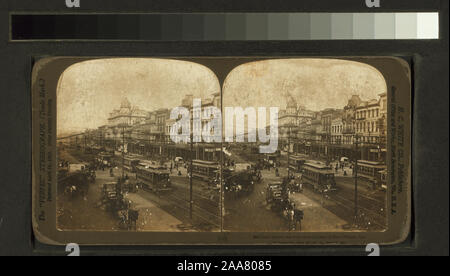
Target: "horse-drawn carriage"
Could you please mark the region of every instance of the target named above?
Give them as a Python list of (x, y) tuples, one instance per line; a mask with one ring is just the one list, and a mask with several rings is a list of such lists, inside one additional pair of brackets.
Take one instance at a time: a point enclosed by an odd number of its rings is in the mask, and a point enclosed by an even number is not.
[(71, 198), (74, 198), (78, 196), (86, 196), (89, 190), (89, 186), (91, 182), (95, 181), (95, 171), (94, 173), (89, 169), (87, 164), (82, 163), (76, 164), (71, 164), (67, 163), (66, 165), (58, 167), (58, 191), (62, 192)]
[(284, 183), (280, 182), (276, 182), (274, 183), (268, 184), (266, 190), (266, 203), (271, 206), (269, 207), (274, 211), (281, 211), (285, 208), (288, 201), (288, 194)]
[(119, 183), (113, 182), (108, 182), (110, 183), (103, 184), (102, 188), (101, 199), (101, 203), (104, 207), (106, 211), (115, 213), (121, 210), (126, 209), (130, 206), (127, 205), (129, 205), (127, 201), (123, 198), (123, 195), (120, 189)]
[(254, 188), (254, 182), (252, 173), (249, 171), (238, 171), (238, 172), (230, 170), (224, 170), (223, 172), (225, 196), (232, 197), (237, 197), (249, 194), (253, 192)]
[(139, 214), (138, 210), (131, 209), (130, 202), (124, 197), (122, 192), (123, 186), (125, 182), (121, 178), (116, 182), (111, 182), (107, 183), (102, 186), (101, 206), (104, 206), (106, 212), (110, 212), (118, 219), (119, 223), (119, 228), (125, 230), (136, 230), (136, 224)]
[(271, 210), (277, 212), (287, 221), (289, 225), (289, 231), (300, 230), (301, 226), (301, 221), (304, 215), (302, 210), (298, 209), (293, 202), (289, 199), (289, 195), (288, 184), (289, 179), (285, 178), (282, 182), (277, 182), (268, 184), (266, 191), (266, 203), (270, 206)]

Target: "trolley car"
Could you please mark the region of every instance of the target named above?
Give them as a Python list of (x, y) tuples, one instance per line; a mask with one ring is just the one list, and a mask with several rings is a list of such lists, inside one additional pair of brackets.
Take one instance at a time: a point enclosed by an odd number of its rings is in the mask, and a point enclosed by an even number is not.
[(153, 191), (157, 193), (166, 192), (172, 190), (171, 181), (170, 182), (169, 172), (166, 167), (157, 165), (147, 162), (140, 162), (136, 167), (136, 174), (137, 184), (143, 188), (147, 190)]
[(379, 175), (381, 171), (386, 170), (386, 165), (381, 162), (372, 161), (364, 160), (358, 160), (357, 165), (357, 171), (358, 177), (360, 177), (366, 180), (371, 183), (375, 184), (381, 180), (380, 175)]
[(104, 152), (100, 152), (97, 157), (97, 161), (102, 164), (107, 166), (111, 166), (113, 161), (114, 156), (113, 155), (112, 153)]
[(134, 157), (126, 156), (128, 157), (124, 157), (123, 164), (124, 162), (124, 169), (125, 169), (133, 173), (137, 171), (136, 170), (137, 165), (139, 165), (140, 160)]
[(218, 169), (219, 171), (219, 166), (218, 162), (199, 160), (192, 160), (192, 177), (194, 178), (198, 178), (209, 183), (210, 182), (214, 180), (216, 177)]
[(276, 167), (278, 156), (279, 158), (279, 155), (275, 153), (271, 154), (267, 154), (265, 155), (263, 161), (262, 159), (263, 166), (267, 168), (268, 167)]
[(314, 190), (322, 193), (328, 191), (336, 191), (336, 184), (334, 174), (331, 169), (327, 166), (323, 165), (324, 164), (310, 163), (306, 162), (303, 166), (303, 171), (301, 179), (302, 183), (307, 184), (312, 186)]
[(289, 157), (289, 164), (290, 162), (289, 168), (292, 172), (297, 173), (301, 173), (303, 165), (306, 163), (306, 158), (302, 156), (298, 155), (294, 155)]

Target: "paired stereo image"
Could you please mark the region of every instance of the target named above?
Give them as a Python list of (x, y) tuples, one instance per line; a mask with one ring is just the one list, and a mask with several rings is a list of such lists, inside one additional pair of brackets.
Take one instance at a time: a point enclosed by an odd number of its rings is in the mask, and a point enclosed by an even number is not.
[(210, 68), (192, 60), (164, 58), (101, 58), (78, 62), (68, 67), (59, 78), (56, 94), (56, 225), (58, 230), (188, 232), (382, 232), (387, 229), (387, 177), (388, 87), (383, 75), (375, 68), (365, 63), (342, 59), (322, 58), (279, 58), (243, 62), (219, 77)]

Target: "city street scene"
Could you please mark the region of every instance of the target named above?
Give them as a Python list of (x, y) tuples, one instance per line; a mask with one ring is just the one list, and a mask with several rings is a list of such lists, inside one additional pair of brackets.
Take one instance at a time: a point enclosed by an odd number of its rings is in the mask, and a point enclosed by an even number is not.
[[(359, 231), (381, 231), (386, 229), (386, 143), (387, 101), (385, 80), (377, 70), (365, 64), (341, 60), (313, 59), (290, 59), (261, 61), (245, 64), (234, 69), (228, 76), (223, 87), (223, 108), (230, 106), (257, 107), (278, 107), (278, 149), (270, 154), (259, 154), (260, 143), (224, 143), (225, 155), (232, 163), (246, 165), (252, 173), (252, 186), (248, 193), (239, 198), (225, 197), (224, 229), (231, 231), (297, 231), (320, 232)], [(252, 130), (250, 124), (242, 119), (246, 137)]]
[[(222, 85), (212, 71), (202, 65), (191, 62), (163, 59), (122, 58), (94, 60), (78, 63), (68, 68), (61, 77), (58, 92), (57, 144), (58, 148), (57, 224), (60, 230), (188, 232), (192, 231), (275, 232), (301, 231), (306, 232), (380, 231), (386, 230), (386, 160), (387, 90), (384, 78), (376, 69), (362, 63), (332, 59), (276, 59), (246, 63), (233, 69)], [(235, 113), (233, 125), (244, 129), (243, 138), (236, 131), (232, 141), (223, 139), (207, 142), (195, 139), (195, 117), (209, 108), (223, 111), (222, 106), (245, 110), (243, 117)], [(277, 145), (272, 152), (262, 154), (261, 147), (268, 144), (260, 137), (262, 132), (270, 133), (271, 123), (260, 124), (250, 121), (269, 122), (272, 108), (277, 108)], [(170, 116), (174, 109), (180, 107), (187, 111), (191, 133), (187, 134), (175, 125), (183, 118)], [(209, 116), (200, 116), (200, 128), (209, 123)], [(195, 100), (201, 100), (201, 110), (195, 108)], [(267, 108), (266, 118), (258, 111)], [(258, 139), (253, 139), (251, 133), (258, 133)]]
[(220, 87), (213, 73), (204, 67), (196, 64), (182, 61), (149, 59), (111, 59), (83, 62), (69, 67), (62, 75), (58, 92), (58, 184), (58, 194), (57, 223), (61, 230), (81, 229), (85, 230), (150, 231), (219, 231), (221, 226), (219, 169), (220, 145), (196, 143), (175, 143), (170, 138), (170, 132), (175, 120), (170, 119), (171, 108), (182, 106), (192, 111), (193, 98), (202, 99), (202, 106), (214, 106), (220, 109)]

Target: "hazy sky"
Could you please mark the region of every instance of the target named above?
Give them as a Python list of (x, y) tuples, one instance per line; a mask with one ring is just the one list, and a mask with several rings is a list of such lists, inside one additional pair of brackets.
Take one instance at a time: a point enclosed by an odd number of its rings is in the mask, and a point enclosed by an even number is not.
[(184, 61), (143, 58), (117, 58), (115, 59), (99, 59), (78, 63), (68, 68), (61, 76), (57, 93), (57, 108), (58, 112), (57, 127), (59, 133), (65, 133), (75, 131), (81, 131), (87, 128), (96, 128), (107, 123), (109, 113), (118, 108), (124, 97), (127, 97), (132, 105), (148, 111), (160, 108), (171, 108), (180, 105), (183, 97), (188, 94), (192, 94), (196, 97), (207, 98), (212, 94), (220, 91), (219, 83), (214, 73), (204, 66)]
[[(58, 110), (57, 125), (58, 133), (66, 133), (74, 131), (82, 131), (87, 128), (96, 128), (107, 123), (109, 113), (118, 108), (126, 96), (132, 105), (148, 111), (179, 106), (183, 97), (188, 94), (201, 98), (206, 98), (221, 89), (214, 73), (204, 66), (191, 62), (163, 59), (141, 58), (115, 58), (93, 60), (75, 64), (68, 68), (61, 76), (57, 93), (57, 106)], [(223, 90), (223, 99), (224, 107), (231, 106), (276, 107), (285, 108), (287, 102), (291, 99), (311, 110), (321, 110), (325, 108), (343, 108), (350, 97), (355, 94), (366, 100), (377, 98), (380, 93), (386, 92), (386, 83), (380, 72), (370, 66), (360, 63), (341, 60), (321, 59), (276, 59), (249, 63), (236, 67), (226, 78)]]
[(288, 101), (292, 98), (300, 105), (314, 111), (322, 110), (326, 108), (343, 108), (351, 96), (355, 94), (360, 96), (363, 100), (376, 99), (380, 93), (386, 92), (386, 84), (384, 78), (378, 70), (366, 64), (342, 60), (322, 59), (283, 59), (279, 60), (267, 60), (248, 63), (235, 68), (226, 78), (223, 90), (223, 103), (224, 107), (237, 105), (259, 107), (274, 107), (285, 108)]

